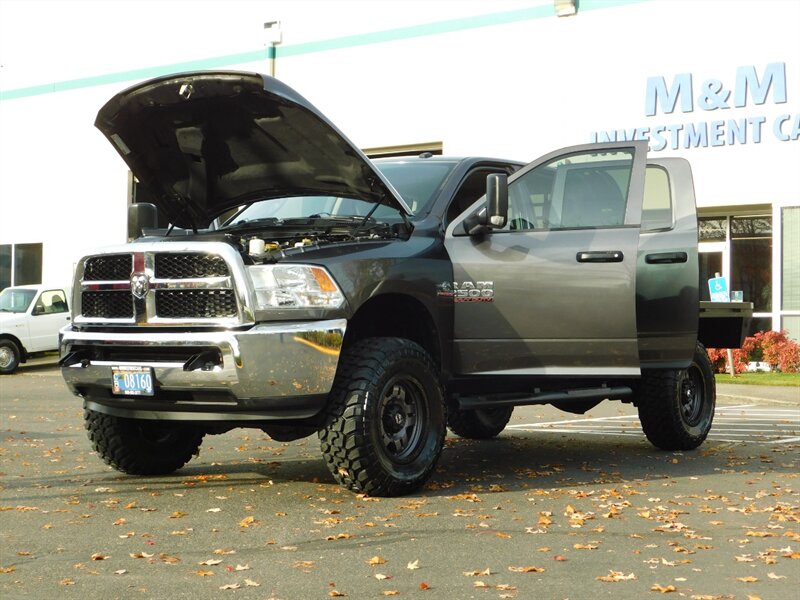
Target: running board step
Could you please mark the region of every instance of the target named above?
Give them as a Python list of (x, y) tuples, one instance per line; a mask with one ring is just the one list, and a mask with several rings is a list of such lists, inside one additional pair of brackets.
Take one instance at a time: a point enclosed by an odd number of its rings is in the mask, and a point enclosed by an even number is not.
[(516, 406), (557, 403), (567, 403), (571, 401), (601, 400), (608, 399), (619, 399), (631, 396), (633, 392), (632, 388), (627, 386), (616, 386), (612, 387), (602, 386), (602, 387), (571, 390), (563, 390), (536, 392), (532, 394), (507, 394), (472, 396), (465, 396), (458, 399), (459, 409), (466, 410), (506, 406)]

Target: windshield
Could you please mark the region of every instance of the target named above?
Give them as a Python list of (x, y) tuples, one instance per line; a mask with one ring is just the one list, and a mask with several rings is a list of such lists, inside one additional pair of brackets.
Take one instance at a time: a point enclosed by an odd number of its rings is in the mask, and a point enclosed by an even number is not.
[(36, 290), (30, 289), (6, 288), (0, 294), (0, 311), (7, 312), (22, 313), (26, 311), (30, 305), (36, 294)]
[[(222, 228), (236, 226), (244, 223), (267, 219), (294, 219), (336, 217), (371, 217), (377, 221), (390, 222), (403, 220), (399, 210), (387, 205), (377, 205), (366, 200), (332, 196), (294, 196), (257, 201), (248, 205), (224, 221)], [(374, 163), (378, 170), (386, 177), (409, 206), (414, 214), (423, 214), (427, 212), (430, 203), (436, 195), (445, 179), (456, 163), (451, 161), (439, 161), (433, 162), (394, 160)]]
[(417, 160), (411, 161), (394, 160), (385, 162), (374, 162), (375, 165), (390, 182), (409, 206), (414, 214), (427, 213), (428, 206), (439, 190), (446, 177), (451, 171), (456, 163), (452, 161), (423, 161)]
[(375, 203), (358, 199), (330, 196), (295, 196), (258, 201), (249, 205), (227, 220), (223, 227), (264, 219), (278, 219), (282, 220), (327, 217), (363, 217), (370, 216), (377, 220), (398, 220), (402, 218), (398, 210), (390, 206), (380, 205), (376, 207)]

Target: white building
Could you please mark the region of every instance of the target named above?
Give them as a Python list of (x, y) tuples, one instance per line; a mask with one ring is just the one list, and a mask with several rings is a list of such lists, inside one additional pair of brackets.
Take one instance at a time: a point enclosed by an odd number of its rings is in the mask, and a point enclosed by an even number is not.
[(662, 0), (578, 0), (575, 15), (559, 17), (556, 11), (573, 4), (559, 0), (505, 1), (420, 0), (342, 1), (326, 0), (107, 2), (0, 0), (0, 289), (12, 283), (67, 281), (79, 256), (95, 248), (125, 241), (126, 209), (133, 189), (127, 168), (93, 124), (97, 109), (117, 91), (151, 76), (195, 69), (236, 69), (275, 73), (313, 102), (356, 143), (367, 149), (431, 150), (456, 155), (479, 154), (529, 160), (558, 147), (598, 140), (647, 139), (655, 155), (688, 157), (693, 166), (701, 223), (701, 279), (720, 272), (756, 306), (754, 329), (785, 329), (800, 339), (800, 35), (800, 2), (793, 0), (688, 1)]

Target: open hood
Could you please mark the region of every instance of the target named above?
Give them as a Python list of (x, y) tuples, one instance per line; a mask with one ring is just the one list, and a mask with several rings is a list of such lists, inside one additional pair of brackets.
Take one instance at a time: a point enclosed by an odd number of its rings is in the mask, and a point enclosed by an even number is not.
[(151, 192), (157, 205), (175, 226), (186, 228), (206, 228), (214, 218), (226, 210), (254, 200), (300, 195), (332, 195), (388, 204), (409, 215), (410, 210), (391, 185), (370, 162), (323, 114), (290, 87), (271, 77), (255, 73), (207, 71), (172, 75), (146, 81), (117, 94), (99, 110), (95, 124), (113, 144), (139, 181)]

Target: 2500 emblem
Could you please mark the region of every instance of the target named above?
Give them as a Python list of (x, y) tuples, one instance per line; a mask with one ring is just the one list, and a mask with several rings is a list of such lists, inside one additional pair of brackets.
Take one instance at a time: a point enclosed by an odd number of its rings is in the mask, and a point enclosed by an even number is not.
[(462, 282), (443, 282), (437, 286), (438, 290), (437, 295), (443, 297), (452, 297), (455, 302), (492, 302), (494, 293), (492, 281), (464, 281)]

